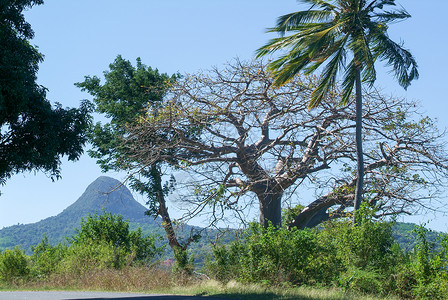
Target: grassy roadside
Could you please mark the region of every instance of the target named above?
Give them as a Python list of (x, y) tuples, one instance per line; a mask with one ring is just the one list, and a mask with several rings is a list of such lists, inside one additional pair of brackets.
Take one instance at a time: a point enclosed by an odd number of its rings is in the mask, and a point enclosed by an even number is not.
[(221, 297), (233, 299), (262, 300), (291, 300), (296, 299), (311, 300), (324, 299), (329, 300), (344, 299), (348, 300), (355, 299), (399, 299), (394, 297), (382, 298), (361, 294), (347, 293), (340, 289), (336, 289), (303, 287), (265, 287), (260, 285), (250, 284), (243, 284), (232, 281), (224, 285), (212, 280), (208, 280), (199, 284), (188, 286), (172, 288), (171, 292), (175, 294), (196, 295)]
[(174, 276), (167, 270), (129, 267), (122, 270), (104, 270), (92, 271), (81, 274), (60, 274), (39, 280), (19, 280), (6, 285), (0, 285), (0, 291), (21, 290), (44, 291), (52, 290), (99, 291), (128, 292), (186, 295), (214, 296), (232, 299), (265, 300), (281, 300), (304, 299), (308, 300), (327, 299), (385, 299), (361, 294), (347, 293), (340, 289), (301, 287), (269, 287), (253, 284), (244, 284), (233, 281), (223, 284), (213, 280), (193, 278), (180, 276)]

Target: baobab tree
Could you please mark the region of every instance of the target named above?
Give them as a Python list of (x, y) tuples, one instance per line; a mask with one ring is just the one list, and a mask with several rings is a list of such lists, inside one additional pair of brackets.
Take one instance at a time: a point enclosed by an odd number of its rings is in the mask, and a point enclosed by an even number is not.
[[(122, 140), (122, 148), (131, 162), (140, 162), (128, 166), (135, 172), (156, 161), (168, 163), (174, 171), (190, 173), (189, 189), (182, 190), (192, 192), (184, 198), (191, 205), (190, 216), (209, 206), (215, 212), (228, 210), (240, 211), (248, 201), (255, 200), (259, 203), (260, 221), (265, 227), (270, 223), (280, 227), (282, 202), (293, 190), (296, 196), (304, 182), (313, 187), (319, 197), (308, 200), (309, 204), (290, 225), (302, 228), (330, 217), (346, 215), (353, 208), (356, 177), (355, 109), (352, 104), (354, 98), (344, 105), (339, 105), (343, 89), (336, 87), (323, 99), (320, 106), (310, 111), (307, 103), (319, 80), (315, 76), (296, 77), (281, 87), (273, 85), (274, 78), (261, 61), (244, 63), (238, 61), (207, 73), (189, 75), (177, 81), (166, 95), (161, 106), (157, 110), (148, 109)], [(429, 200), (434, 199), (444, 185), (447, 172), (446, 149), (436, 128), (431, 119), (420, 116), (414, 105), (403, 99), (385, 97), (375, 90), (364, 94), (365, 104), (366, 186), (364, 190), (364, 199), (379, 209), (379, 215), (413, 212), (417, 209), (429, 205)]]

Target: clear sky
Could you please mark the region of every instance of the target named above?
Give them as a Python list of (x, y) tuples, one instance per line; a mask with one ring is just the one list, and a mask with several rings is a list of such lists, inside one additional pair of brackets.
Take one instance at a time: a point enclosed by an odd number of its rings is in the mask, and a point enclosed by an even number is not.
[[(45, 60), (40, 66), (38, 82), (49, 90), (48, 99), (69, 107), (78, 106), (80, 101), (88, 96), (72, 84), (83, 80), (86, 75), (101, 75), (118, 54), (134, 62), (137, 57), (141, 57), (144, 64), (170, 74), (177, 72), (190, 73), (221, 65), (237, 56), (241, 59), (253, 59), (255, 50), (274, 36), (265, 32), (266, 28), (274, 25), (277, 17), (301, 9), (297, 1), (293, 0), (136, 0), (125, 1), (111, 0), (45, 0), (44, 4), (27, 11), (25, 15), (35, 32), (35, 38), (33, 42), (45, 56)], [(421, 76), (406, 92), (400, 87), (381, 65), (377, 66), (380, 73), (377, 84), (390, 94), (420, 100), (424, 111), (433, 118), (439, 118), (439, 128), (448, 127), (448, 103), (445, 91), (447, 87), (445, 72), (448, 68), (446, 57), (448, 46), (448, 19), (445, 13), (448, 9), (448, 0), (397, 0), (413, 16), (406, 21), (391, 25), (390, 34), (394, 40), (404, 42), (406, 48), (410, 49), (417, 59)], [(54, 182), (41, 173), (26, 173), (16, 175), (0, 188), (0, 227), (34, 222), (59, 213), (78, 198), (89, 184), (99, 176), (103, 175), (94, 160), (85, 155), (76, 163), (64, 161), (62, 168), (62, 179)], [(448, 231), (448, 217), (430, 215), (404, 219), (416, 222), (431, 220), (430, 226), (438, 230)], [(126, 175), (110, 173), (108, 175), (120, 180)]]

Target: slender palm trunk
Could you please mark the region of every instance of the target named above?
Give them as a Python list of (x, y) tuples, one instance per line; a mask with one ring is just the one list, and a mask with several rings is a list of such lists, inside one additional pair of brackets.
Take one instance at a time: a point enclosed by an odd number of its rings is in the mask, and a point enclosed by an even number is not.
[(357, 165), (357, 178), (356, 183), (354, 205), (353, 224), (356, 224), (356, 212), (359, 208), (362, 201), (362, 196), (364, 176), (364, 162), (363, 158), (362, 135), (362, 100), (361, 79), (360, 68), (357, 68), (355, 86), (356, 84), (356, 128), (355, 141), (356, 145)]

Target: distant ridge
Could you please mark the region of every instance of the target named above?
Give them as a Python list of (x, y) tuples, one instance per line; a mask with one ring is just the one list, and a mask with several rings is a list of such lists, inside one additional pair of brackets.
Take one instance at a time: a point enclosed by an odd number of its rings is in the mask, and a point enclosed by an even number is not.
[(67, 237), (75, 233), (74, 229), (79, 226), (82, 218), (94, 213), (101, 214), (103, 211), (122, 215), (125, 220), (129, 220), (131, 227), (144, 227), (144, 231), (159, 231), (158, 223), (152, 218), (145, 215), (146, 208), (135, 200), (128, 188), (119, 181), (113, 178), (105, 176), (101, 176), (91, 183), (77, 200), (56, 216), (50, 217), (35, 223), (22, 225), (16, 225), (0, 230), (0, 251), (8, 248), (12, 248), (17, 245), (24, 249), (29, 250), (31, 246), (39, 243), (46, 234), (50, 243), (55, 244), (62, 241)]

